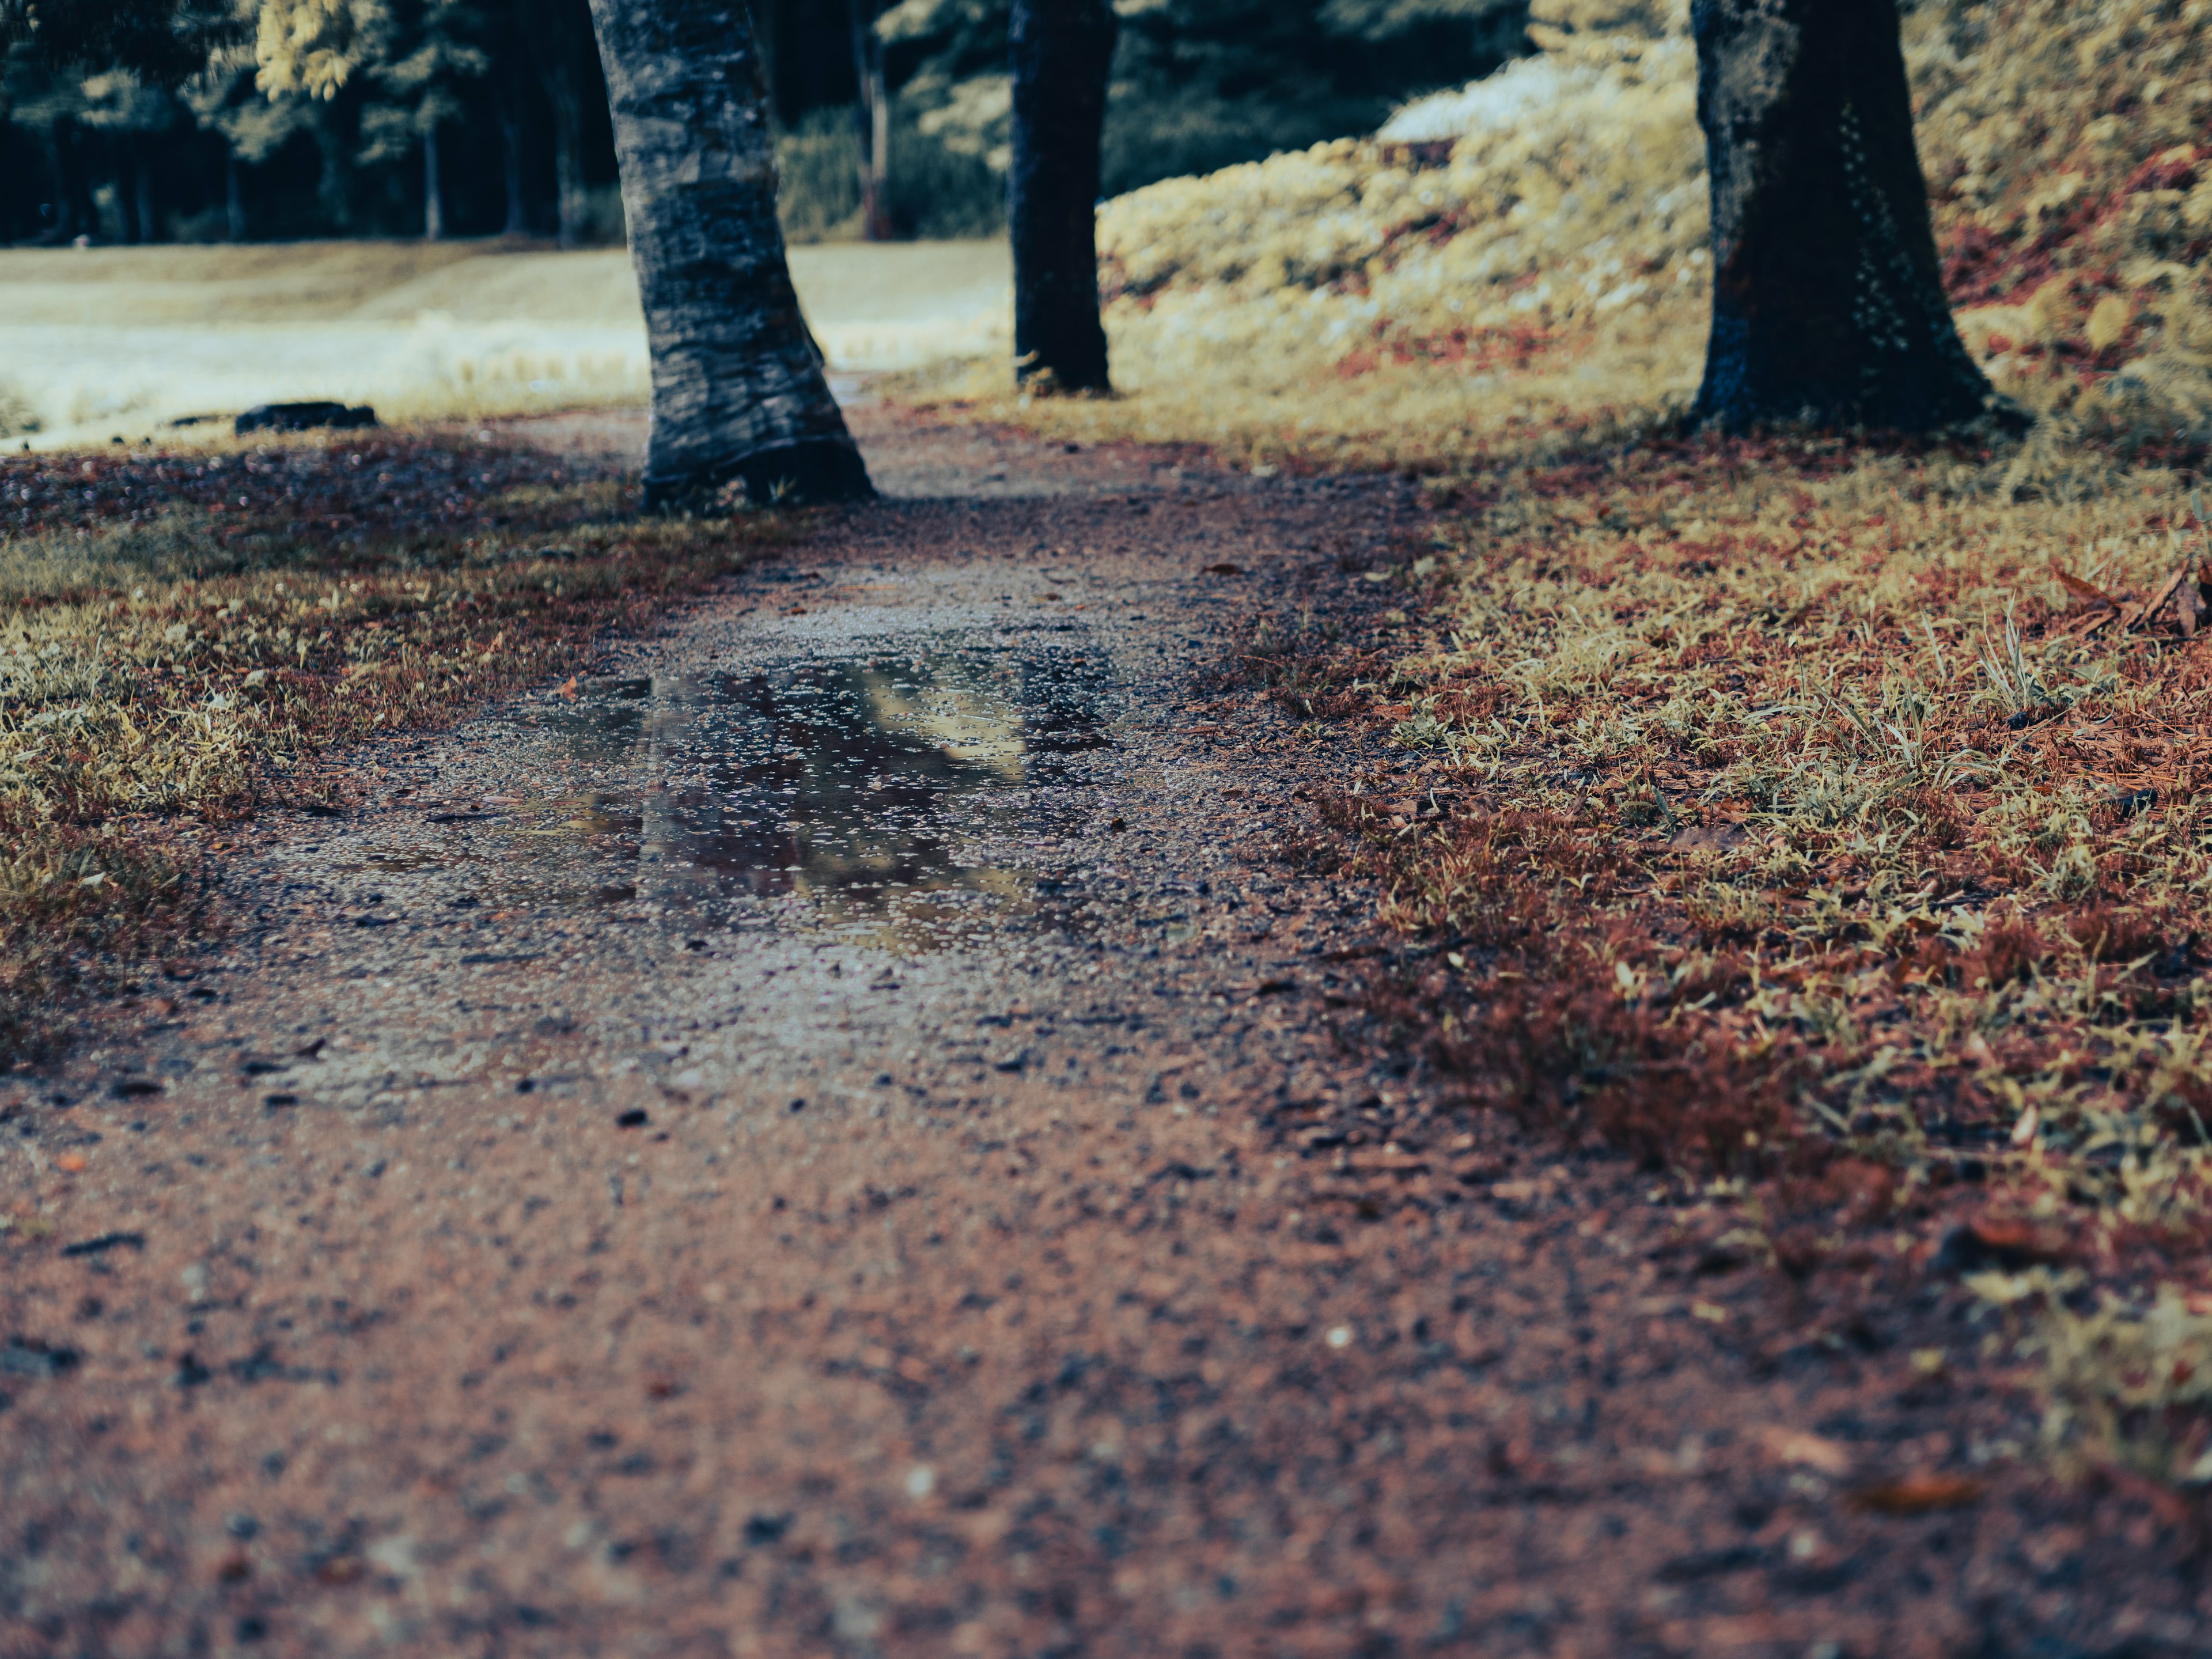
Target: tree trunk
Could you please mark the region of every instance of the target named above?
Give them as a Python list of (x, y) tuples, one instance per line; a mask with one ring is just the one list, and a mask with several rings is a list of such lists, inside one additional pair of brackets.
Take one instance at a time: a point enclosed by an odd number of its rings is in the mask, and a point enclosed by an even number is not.
[(502, 235), (519, 239), (529, 232), (524, 188), (522, 119), (515, 89), (503, 80), (495, 94), (496, 113), (501, 143), (502, 174), (506, 207)]
[(433, 121), (423, 126), (422, 149), (424, 170), (424, 240), (434, 242), (443, 240), (445, 218), (440, 161), (439, 123)]
[(153, 168), (147, 139), (143, 133), (133, 132), (130, 138), (133, 160), (133, 178), (136, 213), (143, 240), (150, 244), (165, 240), (155, 204), (153, 178)]
[(546, 88), (553, 113), (554, 153), (556, 193), (557, 239), (561, 248), (574, 248), (580, 245), (586, 210), (586, 201), (581, 168), (581, 109), (574, 67), (564, 57), (556, 59), (546, 77)]
[(861, 169), (863, 235), (867, 241), (891, 240), (893, 233), (888, 202), (888, 160), (890, 130), (890, 106), (882, 41), (876, 32), (876, 0), (848, 0), (861, 128)]
[(1015, 343), (1017, 379), (1025, 381), (1045, 376), (1058, 390), (1109, 390), (1106, 340), (1099, 316), (1096, 250), (1096, 205), (1100, 181), (1102, 130), (1116, 22), (1109, 0), (1015, 0), (1012, 22), (1012, 160), (1009, 188), (1009, 212), (1015, 270)]
[(225, 190), (228, 240), (234, 244), (244, 243), (247, 239), (247, 221), (240, 163), (234, 151), (227, 148), (225, 157)]
[(65, 114), (56, 118), (50, 129), (58, 194), (58, 240), (70, 241), (79, 236), (97, 237), (101, 228), (85, 171), (78, 125), (74, 117)]
[(118, 209), (123, 240), (126, 246), (137, 246), (148, 240), (140, 216), (142, 163), (131, 135), (125, 133), (110, 140), (111, 147), (118, 153), (121, 164), (115, 185)]
[(334, 125), (335, 114), (327, 105), (316, 118), (313, 130), (320, 161), (317, 195), (334, 231), (341, 236), (351, 234), (352, 224), (348, 147)]
[(645, 488), (648, 508), (706, 505), (727, 484), (742, 479), (750, 499), (853, 500), (873, 495), (866, 470), (830, 389), (790, 280), (776, 210), (777, 166), (746, 7), (739, 0), (591, 0), (609, 92), (633, 257), (647, 323), (654, 393)]
[(1692, 18), (1699, 64), (1698, 116), (1708, 142), (1715, 277), (1713, 314), (1705, 379), (1691, 420), (1735, 431), (1770, 421), (1921, 430), (1972, 418), (1992, 407), (1991, 391), (1958, 337), (1945, 295), (1917, 149), (1895, 0), (1692, 0)]

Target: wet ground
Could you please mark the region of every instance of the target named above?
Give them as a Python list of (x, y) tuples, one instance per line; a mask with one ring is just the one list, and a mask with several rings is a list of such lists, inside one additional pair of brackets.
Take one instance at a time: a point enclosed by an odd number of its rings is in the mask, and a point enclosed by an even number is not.
[[(1368, 988), (1414, 957), (1370, 927), (1376, 896), (1282, 854), (1330, 781), (1404, 761), (1316, 744), (1253, 695), (1208, 678), (1255, 608), (1351, 608), (1358, 571), (1422, 527), (1407, 486), (1232, 477), (1164, 452), (1069, 452), (861, 409), (855, 415), (890, 501), (840, 518), (642, 641), (446, 737), (379, 753), (357, 811), (267, 824), (233, 863), (231, 947), (167, 994), (90, 1021), (66, 1063), (1, 1083), (0, 1207), (39, 1221), (0, 1240), (0, 1654), (1855, 1654), (2202, 1653), (2206, 1604), (2139, 1504), (2060, 1494), (2021, 1455), (2033, 1423), (2020, 1402), (1917, 1358), (1981, 1340), (1944, 1297), (1815, 1330), (1767, 1276), (1712, 1261), (1636, 1170), (1465, 1121), (1365, 1010)], [(619, 421), (538, 426), (549, 445), (634, 441)], [(1845, 1501), (1946, 1470), (1945, 1504)]]

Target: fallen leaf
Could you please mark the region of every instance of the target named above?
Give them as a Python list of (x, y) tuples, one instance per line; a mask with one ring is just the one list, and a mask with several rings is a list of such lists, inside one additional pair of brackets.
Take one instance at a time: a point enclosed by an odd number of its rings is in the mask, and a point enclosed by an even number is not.
[(1223, 575), (1238, 575), (1244, 574), (1241, 566), (1230, 562), (1218, 562), (1206, 568), (1206, 574)]
[(1919, 1473), (1859, 1488), (1847, 1497), (1848, 1506), (1863, 1512), (1906, 1516), (1966, 1507), (1978, 1502), (1987, 1491), (1985, 1482), (1969, 1476)]
[(565, 699), (572, 702), (577, 699), (580, 694), (577, 677), (572, 676), (557, 688), (556, 694)]
[(2062, 568), (2057, 568), (2054, 573), (2060, 583), (2076, 596), (2114, 610), (2118, 609), (2118, 601), (2105, 591)]
[(2192, 579), (2180, 583), (2177, 598), (2176, 609), (2185, 637), (2193, 638), (2205, 611), (2203, 598), (2197, 582)]
[(1833, 1478), (1849, 1474), (1853, 1461), (1850, 1449), (1841, 1443), (1806, 1431), (1774, 1425), (1761, 1429), (1759, 1437), (1762, 1448), (1770, 1460), (1784, 1465), (1807, 1467)]
[(68, 1173), (81, 1173), (88, 1167), (88, 1161), (82, 1154), (71, 1152), (60, 1155), (57, 1159), (57, 1165), (63, 1171)]

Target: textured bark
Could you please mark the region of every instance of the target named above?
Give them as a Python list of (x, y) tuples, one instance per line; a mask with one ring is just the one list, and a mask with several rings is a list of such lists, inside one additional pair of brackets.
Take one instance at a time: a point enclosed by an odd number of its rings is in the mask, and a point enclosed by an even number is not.
[(1699, 63), (1698, 115), (1708, 142), (1715, 275), (1714, 308), (1705, 379), (1691, 419), (1734, 430), (1774, 420), (1921, 430), (1974, 417), (1993, 406), (1990, 386), (1960, 340), (1944, 292), (1913, 130), (1895, 0), (1692, 0), (1692, 17)]
[(780, 495), (815, 501), (865, 498), (872, 493), (863, 464), (830, 391), (790, 280), (775, 204), (777, 170), (765, 88), (745, 7), (736, 0), (591, 0), (608, 86), (632, 251), (648, 327), (654, 392), (645, 490), (648, 507), (664, 508), (702, 502), (740, 478), (756, 501)]
[(1096, 248), (1096, 206), (1100, 180), (1102, 127), (1115, 33), (1115, 16), (1108, 0), (1015, 0), (1012, 20), (1012, 150), (1008, 208), (1015, 268), (1015, 350), (1018, 379), (1048, 375), (1060, 389), (1106, 391), (1109, 386), (1106, 340), (1099, 316)]

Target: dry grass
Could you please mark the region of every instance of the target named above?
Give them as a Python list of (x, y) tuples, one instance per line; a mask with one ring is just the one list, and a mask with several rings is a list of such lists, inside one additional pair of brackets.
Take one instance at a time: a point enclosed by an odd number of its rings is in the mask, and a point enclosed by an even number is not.
[[(1984, 1269), (1992, 1300), (2024, 1297), (1999, 1271), (2062, 1264), (2078, 1277), (2004, 1341), (2046, 1363), (2054, 1448), (2176, 1480), (2212, 1477), (2212, 1401), (2191, 1378), (2212, 1374), (2212, 811), (2197, 774), (2212, 738), (2212, 647), (2182, 631), (2211, 546), (2179, 478), (2148, 470), (2086, 501), (2014, 501), (2003, 465), (1976, 453), (1859, 453), (1841, 444), (1668, 445), (1503, 473), (1470, 491), (1422, 549), (1383, 574), (1401, 604), (1371, 636), (1323, 641), (1279, 624), (1256, 637), (1246, 666), (1302, 718), (1380, 720), (1416, 766), (1374, 775), (1323, 810), (1387, 889), (1385, 918), (1428, 947), (1431, 969), (1395, 994), (1404, 1027), (1483, 1104), (1575, 1138), (1623, 1146), (1732, 1210), (1736, 1237), (1801, 1280), (1854, 1280), (1875, 1256), (1940, 1272)], [(2091, 594), (2167, 602), (2138, 621)]]
[(344, 792), (343, 747), (375, 734), (439, 724), (520, 684), (580, 664), (604, 630), (636, 626), (774, 542), (773, 520), (641, 520), (626, 483), (470, 434), (379, 434), (179, 454), (0, 459), (0, 1055), (35, 1049), (72, 993), (141, 973), (149, 959), (183, 951), (212, 920), (203, 902), (207, 854), (223, 850), (231, 827), (269, 804), (319, 806)]
[[(1410, 106), (1373, 139), (1340, 141), (1199, 179), (1170, 180), (1108, 204), (1101, 216), (1102, 265), (1119, 400), (1018, 402), (999, 363), (933, 372), (916, 390), (1074, 438), (1203, 441), (1243, 465), (1342, 465), (1459, 472), (1660, 432), (1686, 407), (1698, 375), (1709, 308), (1706, 192), (1685, 6), (1544, 0), (1539, 13), (1626, 19), (1631, 27), (1546, 31), (1548, 50), (1472, 87)], [(1925, 0), (1906, 10), (1905, 40), (1937, 231), (1964, 335), (2001, 389), (2047, 417), (2046, 447), (2091, 441), (2106, 451), (2173, 459), (2212, 442), (2212, 174), (2204, 133), (2212, 10), (2159, 0), (2087, 6), (2056, 0)]]

